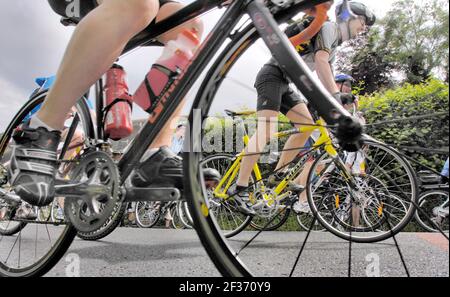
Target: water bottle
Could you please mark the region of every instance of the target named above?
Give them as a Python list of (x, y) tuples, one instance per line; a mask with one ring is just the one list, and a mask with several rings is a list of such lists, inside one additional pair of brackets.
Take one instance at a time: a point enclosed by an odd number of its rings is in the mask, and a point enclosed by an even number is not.
[(127, 137), (131, 135), (133, 131), (133, 125), (131, 116), (132, 110), (132, 97), (129, 93), (129, 89), (126, 80), (126, 73), (121, 65), (114, 64), (106, 74), (105, 93), (105, 114), (106, 112), (105, 121), (105, 135), (112, 140), (119, 140)]
[(162, 98), (174, 81), (178, 78), (189, 63), (200, 43), (199, 39), (195, 33), (189, 30), (183, 30), (178, 36), (176, 40), (169, 41), (164, 50), (162, 55), (152, 67), (142, 84), (138, 88), (133, 97), (134, 102), (151, 115), (159, 114), (162, 110), (164, 101)]

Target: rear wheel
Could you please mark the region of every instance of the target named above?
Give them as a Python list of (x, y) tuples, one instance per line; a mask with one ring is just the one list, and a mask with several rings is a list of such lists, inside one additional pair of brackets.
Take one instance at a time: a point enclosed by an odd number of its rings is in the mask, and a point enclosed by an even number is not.
[[(224, 199), (213, 194), (215, 189), (207, 189), (211, 213), (214, 217), (224, 236), (228, 238), (235, 236), (241, 232), (249, 225), (252, 220), (252, 217), (245, 215), (238, 211), (236, 202), (232, 199)], [(201, 170), (208, 168), (216, 169), (223, 177), (234, 163), (236, 157), (226, 154), (217, 154), (206, 158), (201, 164)]]

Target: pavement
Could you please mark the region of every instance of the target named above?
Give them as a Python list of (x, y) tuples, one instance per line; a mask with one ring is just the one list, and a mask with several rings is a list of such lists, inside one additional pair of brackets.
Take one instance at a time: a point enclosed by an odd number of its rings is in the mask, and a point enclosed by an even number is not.
[[(77, 238), (61, 261), (49, 272), (47, 276), (64, 276), (74, 274), (88, 277), (101, 276), (123, 277), (128, 276), (169, 277), (214, 277), (220, 275), (203, 248), (195, 231), (189, 230), (118, 228), (109, 236), (98, 242), (88, 242)], [(247, 248), (241, 252), (240, 258), (256, 276), (287, 276), (292, 268), (306, 234), (305, 232), (264, 232)], [(411, 276), (430, 277), (449, 277), (449, 241), (439, 234), (423, 233), (401, 233), (396, 236)], [(329, 233), (312, 233), (293, 276), (326, 277), (347, 277), (349, 261), (349, 243), (336, 237)], [(406, 273), (393, 239), (374, 244), (352, 244), (352, 276), (363, 276), (404, 277)], [(228, 242), (235, 250), (241, 247), (256, 233), (252, 232), (243, 232)]]

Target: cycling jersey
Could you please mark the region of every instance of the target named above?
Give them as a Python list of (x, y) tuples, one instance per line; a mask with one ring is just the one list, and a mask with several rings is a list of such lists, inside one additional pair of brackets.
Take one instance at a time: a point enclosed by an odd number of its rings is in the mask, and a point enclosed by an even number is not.
[[(315, 71), (315, 55), (317, 52), (322, 50), (328, 52), (330, 56), (329, 59), (330, 66), (335, 61), (336, 52), (338, 47), (342, 42), (339, 29), (337, 24), (333, 22), (327, 21), (322, 27), (318, 34), (311, 39), (311, 40), (304, 44), (296, 46), (296, 49), (299, 54), (306, 63), (311, 70), (311, 71)], [(287, 28), (285, 32), (289, 38), (295, 35), (296, 31), (292, 29), (292, 26), (296, 26), (299, 24), (295, 23)], [(278, 65), (277, 61), (272, 57), (268, 64), (274, 65)]]
[[(276, 60), (272, 57), (270, 60), (259, 72), (256, 79), (255, 85), (258, 95), (257, 111), (265, 110), (280, 111), (285, 114), (295, 106), (299, 104), (307, 102), (305, 98), (296, 90), (291, 86), (291, 82), (279, 66)], [(297, 51), (307, 64), (311, 71), (315, 71), (315, 54), (321, 50), (328, 52), (330, 56), (329, 60), (330, 68), (336, 56), (336, 48), (341, 44), (340, 32), (336, 23), (330, 22), (326, 22), (322, 27), (318, 34), (305, 44), (296, 47)], [(299, 23), (295, 23), (286, 29), (285, 33), (290, 37), (295, 36), (298, 32)]]

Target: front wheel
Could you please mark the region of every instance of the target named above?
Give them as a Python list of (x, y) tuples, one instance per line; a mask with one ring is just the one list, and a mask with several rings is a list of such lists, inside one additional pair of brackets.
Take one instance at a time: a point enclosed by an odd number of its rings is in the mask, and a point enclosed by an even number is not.
[(417, 184), (414, 171), (406, 160), (393, 149), (384, 144), (373, 141), (365, 141), (364, 145), (358, 153), (360, 161), (356, 168), (352, 168), (355, 158), (349, 158), (343, 151), (336, 157), (331, 157), (326, 151), (315, 161), (309, 173), (307, 185), (308, 202), (313, 213), (326, 229), (342, 239), (363, 243), (376, 242), (384, 240), (393, 236), (402, 230), (410, 221), (414, 215), (417, 198)]

